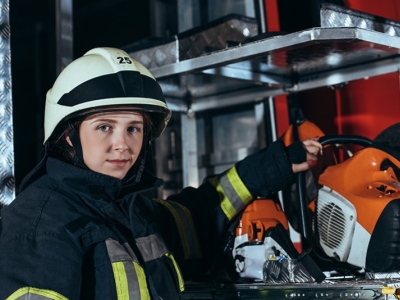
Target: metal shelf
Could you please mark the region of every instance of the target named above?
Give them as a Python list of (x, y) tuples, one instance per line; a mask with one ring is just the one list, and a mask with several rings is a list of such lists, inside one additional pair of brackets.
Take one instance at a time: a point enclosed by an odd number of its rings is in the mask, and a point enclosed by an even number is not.
[(187, 284), (185, 292), (181, 294), (180, 299), (196, 299), (200, 300), (211, 299), (227, 299), (231, 300), (238, 299), (252, 299), (256, 300), (263, 299), (354, 299), (373, 300), (396, 299), (395, 292), (398, 286), (398, 281), (387, 279), (385, 280), (377, 280), (373, 281), (369, 280), (327, 281), (319, 284), (315, 283), (305, 283), (269, 284), (261, 283), (235, 284)]
[(263, 98), (325, 86), (332, 86), (351, 81), (400, 71), (400, 37), (367, 29), (353, 27), (327, 28), (317, 27), (302, 31), (263, 39), (217, 51), (198, 57), (154, 68), (150, 70), (159, 81), (166, 97), (172, 109), (178, 111), (184, 111), (188, 109), (199, 111), (248, 102), (256, 101)]

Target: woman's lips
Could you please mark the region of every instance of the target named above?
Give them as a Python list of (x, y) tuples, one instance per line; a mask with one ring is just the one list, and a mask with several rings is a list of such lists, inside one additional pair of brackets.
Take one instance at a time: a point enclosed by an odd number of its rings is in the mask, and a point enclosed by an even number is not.
[(109, 163), (117, 167), (123, 167), (127, 164), (129, 160), (108, 160)]

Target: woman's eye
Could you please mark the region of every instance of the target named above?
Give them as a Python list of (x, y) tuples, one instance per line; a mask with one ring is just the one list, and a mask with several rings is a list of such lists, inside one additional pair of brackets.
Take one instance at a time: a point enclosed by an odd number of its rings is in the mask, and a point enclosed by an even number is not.
[(106, 131), (110, 130), (110, 126), (106, 125), (102, 125), (97, 128), (102, 131)]
[(140, 128), (138, 127), (132, 126), (128, 128), (128, 132), (139, 132), (140, 130)]

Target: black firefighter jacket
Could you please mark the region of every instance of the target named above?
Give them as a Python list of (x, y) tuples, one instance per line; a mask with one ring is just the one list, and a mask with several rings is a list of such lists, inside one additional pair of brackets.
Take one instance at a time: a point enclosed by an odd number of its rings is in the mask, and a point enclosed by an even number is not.
[(179, 294), (184, 288), (184, 279), (190, 279), (207, 271), (213, 260), (221, 252), (223, 238), (231, 220), (256, 196), (264, 196), (283, 187), (292, 181), (293, 174), (282, 143), (278, 140), (268, 148), (248, 157), (220, 175), (208, 179), (198, 188), (187, 188), (166, 200), (152, 199), (143, 196), (144, 191), (157, 188), (163, 181), (153, 178), (132, 187), (123, 185), (121, 180), (80, 168), (53, 158), (48, 158), (46, 165), (47, 173), (24, 189), (10, 205), (1, 210), (0, 259), (0, 299), (141, 299), (179, 299)]

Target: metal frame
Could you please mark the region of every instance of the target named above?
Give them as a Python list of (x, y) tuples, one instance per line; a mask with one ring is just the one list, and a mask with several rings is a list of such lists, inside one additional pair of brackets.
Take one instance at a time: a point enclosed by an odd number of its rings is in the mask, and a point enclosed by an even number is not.
[[(192, 93), (191, 109), (196, 111), (211, 109), (218, 107), (256, 101), (262, 98), (306, 90), (324, 86), (331, 86), (354, 80), (396, 72), (400, 70), (400, 37), (360, 28), (312, 28), (304, 31), (272, 37), (233, 47), (206, 55), (156, 68), (150, 70), (162, 85), (168, 101), (179, 103), (179, 99), (173, 91), (174, 85), (165, 79), (174, 78), (183, 78), (189, 75), (194, 76), (224, 77), (228, 84), (230, 79), (247, 83), (246, 87), (239, 90), (198, 96)], [(182, 90), (182, 86), (175, 86), (175, 91)], [(184, 108), (184, 103), (178, 109)]]
[(1, 77), (0, 94), (0, 152), (1, 156), (0, 163), (0, 204), (8, 204), (14, 199), (15, 195), (14, 161), (14, 154), (13, 123), (12, 92), (11, 69), (10, 33), (9, 12), (9, 0), (0, 0), (0, 16), (2, 21), (0, 24), (0, 46), (1, 65), (0, 70)]
[(56, 43), (56, 71), (58, 75), (73, 59), (73, 0), (56, 0), (55, 3)]

